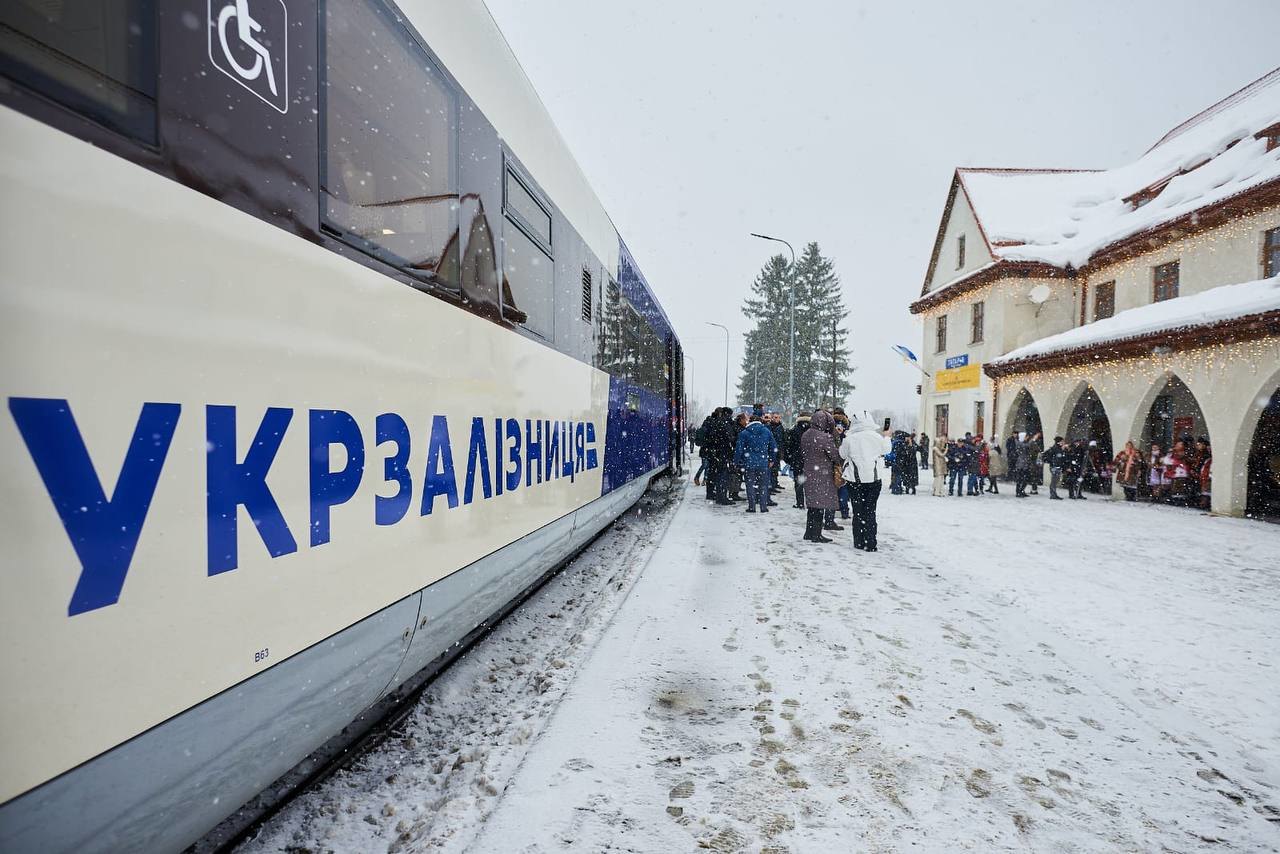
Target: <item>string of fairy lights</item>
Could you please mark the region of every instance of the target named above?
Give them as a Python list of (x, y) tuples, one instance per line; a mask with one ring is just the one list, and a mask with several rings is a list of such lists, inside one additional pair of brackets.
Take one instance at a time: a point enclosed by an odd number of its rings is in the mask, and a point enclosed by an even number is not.
[[(1184, 348), (1156, 346), (1143, 354), (1108, 356), (1105, 342), (1098, 342), (1096, 353), (1082, 354), (1080, 363), (1049, 368), (1028, 368), (990, 379), (992, 403), (1005, 411), (991, 413), (998, 418), (1015, 418), (1023, 389), (1034, 401), (1063, 411), (1042, 414), (1061, 416), (1043, 424), (1061, 424), (1085, 392), (1092, 391), (1108, 414), (1142, 431), (1150, 406), (1175, 377), (1185, 386), (1206, 422), (1215, 425), (1228, 447), (1248, 449), (1258, 415), (1280, 390), (1280, 336), (1273, 335), (1246, 341), (1207, 344)], [(1068, 297), (1069, 326), (1046, 333), (1042, 338), (1080, 325), (1081, 292), (1095, 294), (1100, 283), (1115, 282), (1116, 310), (1132, 309), (1135, 291), (1140, 297), (1138, 305), (1150, 304), (1154, 297), (1153, 267), (1178, 260), (1180, 292), (1189, 284), (1197, 292), (1250, 279), (1249, 270), (1264, 267), (1263, 236), (1269, 229), (1280, 227), (1280, 207), (1273, 207), (1164, 244), (1068, 278), (1004, 277), (959, 293), (925, 309), (918, 316), (925, 322), (1001, 294), (1016, 300), (1026, 298), (1033, 289), (1045, 284), (1058, 299)], [(1092, 316), (1097, 306), (1085, 305), (1086, 316)], [(930, 331), (925, 329), (926, 345), (931, 344)]]
[[(1152, 352), (1148, 355), (1119, 358), (1100, 358), (1080, 364), (1049, 369), (1020, 371), (995, 378), (994, 383), (998, 400), (1012, 402), (1023, 387), (1035, 398), (1066, 399), (1083, 384), (1097, 393), (1109, 410), (1132, 412), (1154, 387), (1163, 386), (1172, 376), (1180, 379), (1204, 410), (1206, 405), (1216, 413), (1224, 414), (1240, 385), (1244, 384), (1258, 390), (1246, 400), (1246, 407), (1263, 408), (1280, 381), (1280, 336), (1242, 342), (1209, 345), (1173, 352)], [(1132, 406), (1123, 406), (1124, 401), (1132, 401)], [(1243, 419), (1246, 412), (1237, 413)]]

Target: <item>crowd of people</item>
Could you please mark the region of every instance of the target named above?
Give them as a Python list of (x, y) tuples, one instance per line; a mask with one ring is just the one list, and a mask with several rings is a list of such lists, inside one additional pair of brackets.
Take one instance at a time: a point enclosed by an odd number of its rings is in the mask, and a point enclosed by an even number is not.
[(834, 542), (824, 533), (845, 530), (836, 520), (836, 513), (852, 523), (854, 547), (868, 551), (878, 550), (876, 507), (882, 488), (882, 474), (893, 471), (886, 458), (894, 449), (888, 430), (877, 431), (873, 425), (849, 418), (841, 408), (801, 413), (792, 428), (784, 428), (779, 414), (766, 412), (758, 403), (750, 414), (723, 407), (714, 410), (690, 436), (690, 448), (697, 446), (702, 463), (695, 475), (695, 484), (706, 484), (706, 499), (720, 505), (738, 504), (745, 484), (748, 513), (766, 513), (777, 504), (771, 496), (782, 491), (777, 479), (784, 466), (789, 468), (795, 487), (795, 507), (806, 510), (804, 540), (819, 543)]
[(1110, 494), (1113, 481), (1130, 501), (1144, 500), (1203, 509), (1210, 508), (1212, 453), (1208, 438), (1183, 435), (1168, 449), (1155, 442), (1144, 453), (1131, 441), (1114, 457), (1096, 440), (1071, 440), (1058, 436), (1046, 449), (1042, 433), (1015, 432), (1003, 444), (967, 433), (958, 439), (877, 428), (874, 424), (850, 418), (840, 407), (801, 413), (791, 428), (783, 426), (781, 415), (758, 404), (748, 413), (720, 406), (689, 434), (690, 452), (697, 448), (701, 461), (694, 483), (705, 486), (707, 500), (724, 506), (739, 503), (746, 488), (746, 513), (768, 513), (780, 491), (779, 475), (788, 469), (794, 483), (795, 507), (807, 510), (804, 539), (821, 543), (833, 542), (825, 533), (845, 530), (835, 519), (851, 520), (855, 548), (877, 551), (876, 507), (886, 476), (891, 494), (916, 494), (921, 470), (932, 470), (934, 497), (998, 495), (1001, 480), (1013, 485), (1015, 498), (1040, 494), (1047, 467), (1049, 500), (1059, 500), (1086, 500), (1086, 492)]

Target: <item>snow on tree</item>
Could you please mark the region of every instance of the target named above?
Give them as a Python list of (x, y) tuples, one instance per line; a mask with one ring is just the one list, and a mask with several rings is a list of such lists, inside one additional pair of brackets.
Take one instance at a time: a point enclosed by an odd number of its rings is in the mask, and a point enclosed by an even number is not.
[(747, 334), (737, 399), (747, 402), (759, 401), (782, 409), (787, 403), (790, 328), (789, 295), (790, 276), (795, 275), (795, 342), (794, 397), (797, 410), (843, 404), (853, 386), (850, 380), (848, 329), (843, 323), (847, 312), (833, 262), (822, 255), (817, 242), (808, 243), (793, 270), (781, 254), (770, 257), (751, 285), (751, 291), (743, 306), (743, 314), (756, 324)]

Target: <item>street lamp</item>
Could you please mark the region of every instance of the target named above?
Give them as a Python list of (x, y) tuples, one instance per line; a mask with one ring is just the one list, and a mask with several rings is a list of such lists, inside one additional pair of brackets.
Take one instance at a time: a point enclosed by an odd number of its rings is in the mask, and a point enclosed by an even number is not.
[(705, 322), (708, 324), (720, 328), (724, 331), (726, 338), (725, 384), (724, 399), (724, 406), (728, 407), (729, 393), (728, 395), (729, 381), (729, 356), (730, 336), (728, 328), (722, 324), (711, 322)]
[(791, 264), (788, 269), (790, 326), (788, 388), (787, 412), (789, 417), (793, 414), (794, 406), (794, 357), (795, 333), (794, 300), (795, 267), (796, 261), (794, 250), (790, 243), (782, 239), (758, 233), (750, 233), (750, 236), (769, 241), (783, 243), (791, 253)]

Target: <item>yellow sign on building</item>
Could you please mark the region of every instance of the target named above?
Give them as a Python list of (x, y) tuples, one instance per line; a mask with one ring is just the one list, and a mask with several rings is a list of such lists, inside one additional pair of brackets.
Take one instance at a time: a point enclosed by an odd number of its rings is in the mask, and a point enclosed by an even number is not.
[(936, 382), (936, 390), (940, 392), (973, 388), (979, 387), (981, 366), (977, 363), (958, 368), (938, 371), (935, 378)]

